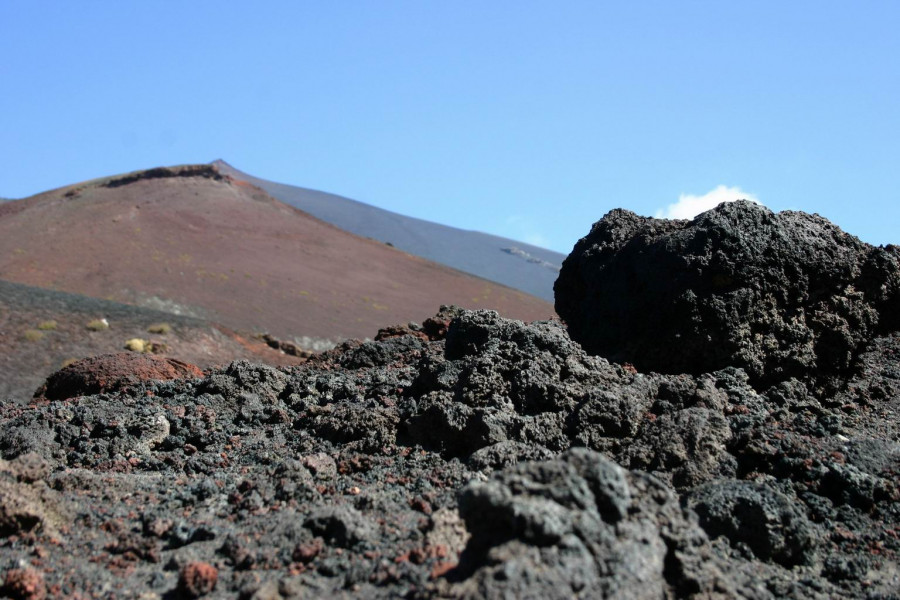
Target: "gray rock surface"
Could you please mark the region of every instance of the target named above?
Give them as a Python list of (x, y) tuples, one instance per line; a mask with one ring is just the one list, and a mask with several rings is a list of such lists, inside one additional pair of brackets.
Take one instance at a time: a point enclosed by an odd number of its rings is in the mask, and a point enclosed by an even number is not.
[(475, 482), (464, 488), (459, 500), (460, 512), (471, 534), (459, 568), (467, 577), (457, 590), (463, 597), (494, 598), (524, 597), (543, 598), (601, 597), (606, 598), (665, 598), (685, 592), (709, 594), (727, 589), (722, 575), (710, 559), (710, 549), (693, 513), (683, 511), (676, 495), (655, 479), (639, 472), (628, 472), (596, 452), (576, 448), (551, 461), (524, 463), (496, 474), (487, 482)]

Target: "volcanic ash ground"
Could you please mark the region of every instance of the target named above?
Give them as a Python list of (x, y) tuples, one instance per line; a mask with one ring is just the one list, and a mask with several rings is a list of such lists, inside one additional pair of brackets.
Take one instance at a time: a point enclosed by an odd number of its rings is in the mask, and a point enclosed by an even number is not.
[[(114, 375), (117, 356), (77, 363), (48, 383), (30, 405), (7, 403), (0, 412), (0, 557), (5, 593), (11, 597), (222, 598), (391, 597), (422, 598), (898, 598), (900, 523), (898, 419), (900, 399), (900, 250), (868, 246), (818, 217), (733, 202), (688, 221), (663, 221), (614, 210), (595, 225), (565, 262), (556, 286), (557, 310), (565, 322), (518, 323), (491, 312), (446, 308), (424, 324), (385, 329), (374, 343), (349, 342), (298, 367), (278, 369), (239, 361), (196, 377), (187, 366), (159, 381)], [(81, 380), (102, 386), (78, 389)]]

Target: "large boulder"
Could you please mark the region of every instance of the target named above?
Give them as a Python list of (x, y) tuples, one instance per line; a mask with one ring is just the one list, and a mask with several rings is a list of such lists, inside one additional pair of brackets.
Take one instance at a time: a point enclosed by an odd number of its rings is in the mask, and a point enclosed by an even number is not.
[(565, 261), (555, 286), (557, 312), (567, 324), (570, 335), (589, 352), (619, 362), (630, 362), (640, 369), (669, 373), (704, 373), (735, 365), (746, 370), (754, 384), (780, 382), (791, 377), (820, 380), (849, 372), (864, 344), (874, 336), (900, 327), (900, 248), (873, 247), (848, 234), (818, 215), (789, 211), (778, 213), (745, 200), (721, 205), (689, 221), (646, 218), (622, 209), (611, 211), (580, 240)]
[(175, 359), (129, 352), (129, 353), (108, 354), (85, 358), (63, 368), (50, 375), (43, 386), (35, 392), (35, 397), (50, 400), (64, 400), (78, 396), (120, 391), (147, 381), (198, 378), (203, 376), (203, 372), (197, 366)]
[(695, 596), (713, 598), (715, 591), (726, 592), (719, 597), (734, 597), (712, 557), (705, 533), (698, 526), (694, 515), (680, 506), (677, 496), (657, 480), (643, 473), (628, 471), (599, 454), (579, 447), (548, 461), (522, 463), (498, 472), (485, 482), (476, 481), (463, 488), (459, 498), (459, 510), (471, 535), (460, 562), (458, 575), (464, 578), (453, 595), (465, 598), (600, 598), (639, 599)]

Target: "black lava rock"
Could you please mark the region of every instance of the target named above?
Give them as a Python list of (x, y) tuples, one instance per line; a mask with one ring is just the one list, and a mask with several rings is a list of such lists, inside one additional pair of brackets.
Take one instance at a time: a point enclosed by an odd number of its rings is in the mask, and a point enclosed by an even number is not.
[(722, 204), (690, 221), (644, 218), (625, 210), (610, 211), (575, 247), (563, 266), (555, 286), (557, 312), (567, 324), (570, 335), (590, 353), (635, 365), (639, 370), (698, 374), (733, 366), (745, 369), (755, 384), (769, 384), (791, 378), (820, 380), (849, 372), (863, 345), (876, 334), (896, 328), (900, 312), (900, 250), (894, 247), (875, 248), (844, 232), (820, 216), (790, 211), (776, 213), (748, 201)]
[(690, 495), (689, 504), (699, 515), (704, 528), (711, 536), (725, 536), (734, 544), (745, 543), (757, 557), (763, 560), (771, 560), (786, 566), (811, 563), (817, 541), (814, 531), (801, 504), (762, 484), (744, 481), (724, 480), (702, 486)]

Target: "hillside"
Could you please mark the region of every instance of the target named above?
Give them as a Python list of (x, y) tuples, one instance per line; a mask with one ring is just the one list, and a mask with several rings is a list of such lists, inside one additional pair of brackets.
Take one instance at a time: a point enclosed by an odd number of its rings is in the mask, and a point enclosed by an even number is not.
[(68, 362), (90, 356), (124, 351), (126, 342), (135, 338), (152, 343), (153, 354), (182, 360), (204, 368), (225, 364), (237, 359), (249, 359), (273, 365), (288, 365), (301, 363), (301, 359), (273, 350), (260, 340), (240, 335), (226, 328), (203, 320), (72, 294), (47, 290), (0, 280), (0, 401), (25, 402), (49, 375)]
[(212, 163), (224, 173), (258, 186), (277, 199), (347, 231), (387, 243), (407, 252), (528, 293), (549, 301), (553, 301), (553, 285), (564, 257), (559, 253), (525, 243), (475, 231), (468, 231), (399, 214), (334, 194), (265, 180), (240, 171), (222, 160)]
[(536, 297), (430, 262), (381, 243), (352, 235), (270, 197), (260, 189), (220, 173), (215, 167), (206, 165), (155, 169), (92, 181), (0, 205), (0, 279), (208, 319), (245, 332), (269, 332), (284, 339), (372, 337), (383, 324), (423, 320), (443, 304), (451, 303), (470, 308), (492, 308), (507, 316), (529, 320), (553, 316), (552, 306)]

